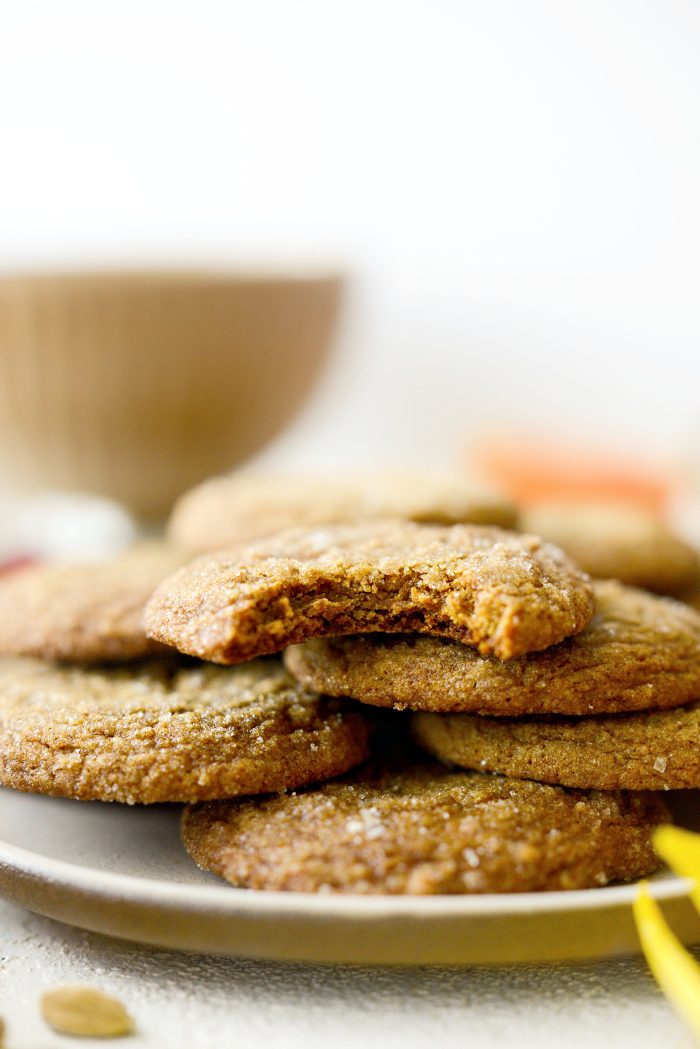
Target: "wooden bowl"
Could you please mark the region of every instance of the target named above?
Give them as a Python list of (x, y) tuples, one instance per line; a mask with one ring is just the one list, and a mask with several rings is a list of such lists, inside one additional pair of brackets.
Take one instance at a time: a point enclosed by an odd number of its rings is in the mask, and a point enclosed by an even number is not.
[(6, 490), (27, 491), (48, 487), (87, 491), (117, 499), (142, 518), (161, 519), (179, 493), (207, 476), (231, 468), (278, 433), (306, 397), (327, 351), (339, 307), (342, 282), (337, 275), (280, 277), (224, 273), (128, 272), (0, 278), (0, 486)]

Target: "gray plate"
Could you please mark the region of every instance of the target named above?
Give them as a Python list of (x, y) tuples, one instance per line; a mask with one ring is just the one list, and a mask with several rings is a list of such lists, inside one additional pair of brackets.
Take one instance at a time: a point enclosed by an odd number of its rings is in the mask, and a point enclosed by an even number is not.
[[(181, 949), (257, 957), (314, 961), (400, 964), (502, 963), (597, 957), (638, 950), (630, 909), (636, 890), (632, 884), (572, 892), (469, 896), (403, 897), (321, 896), (236, 890), (196, 868), (179, 842), (179, 806), (132, 807), (37, 797), (0, 789), (0, 895), (49, 917), (119, 938)], [(700, 942), (700, 918), (686, 897), (688, 885), (683, 880), (664, 873), (652, 880), (652, 890), (685, 942)], [(687, 792), (674, 798), (681, 823), (699, 828), (699, 792)]]

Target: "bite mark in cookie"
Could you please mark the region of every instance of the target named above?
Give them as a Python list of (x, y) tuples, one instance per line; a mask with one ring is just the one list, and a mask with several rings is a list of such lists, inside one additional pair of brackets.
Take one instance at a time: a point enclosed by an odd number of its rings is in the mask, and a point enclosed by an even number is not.
[(538, 539), (492, 528), (464, 525), (441, 527), (398, 521), (380, 521), (282, 533), (257, 543), (202, 557), (164, 582), (149, 603), (145, 616), (149, 635), (188, 654), (221, 663), (236, 663), (278, 650), (311, 637), (381, 631), (426, 633), (448, 637), (504, 659), (545, 648), (584, 628), (593, 614), (593, 594), (589, 580), (559, 550)]
[(700, 697), (700, 614), (685, 605), (610, 581), (594, 583), (596, 614), (583, 632), (543, 651), (506, 662), (483, 657), (469, 647), (448, 640), (425, 636), (362, 635), (353, 637), (314, 639), (288, 649), (284, 659), (291, 672), (307, 686), (334, 696), (349, 696), (372, 705), (440, 712), (467, 712), (496, 716), (528, 714), (565, 714), (582, 715), (675, 707)]

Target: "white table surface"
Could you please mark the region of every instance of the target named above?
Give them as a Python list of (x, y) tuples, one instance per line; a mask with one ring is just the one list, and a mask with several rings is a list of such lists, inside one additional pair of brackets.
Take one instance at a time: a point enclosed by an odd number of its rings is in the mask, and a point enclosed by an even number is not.
[(90, 983), (118, 996), (129, 1008), (138, 1025), (138, 1035), (118, 1044), (163, 1049), (215, 1049), (220, 1046), (249, 1049), (334, 1049), (357, 1046), (366, 1049), (411, 1049), (434, 1044), (442, 1049), (506, 1049), (511, 1046), (520, 1049), (610, 1049), (657, 1046), (667, 1049), (691, 1049), (693, 1041), (657, 990), (641, 958), (625, 958), (578, 965), (544, 965), (483, 969), (378, 969), (274, 963), (186, 954), (139, 947), (67, 927), (0, 901), (0, 1013), (8, 1024), (7, 1049), (47, 1049), (66, 1045), (97, 1046), (106, 1042), (62, 1038), (49, 1031), (38, 1016), (37, 1001), (42, 990), (63, 982)]

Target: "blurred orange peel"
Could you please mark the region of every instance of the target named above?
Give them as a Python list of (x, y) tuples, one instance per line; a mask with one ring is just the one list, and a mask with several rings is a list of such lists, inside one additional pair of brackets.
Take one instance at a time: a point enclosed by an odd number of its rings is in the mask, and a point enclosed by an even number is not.
[[(642, 883), (633, 905), (634, 915), (642, 947), (652, 973), (666, 996), (700, 1040), (700, 966), (684, 948), (669, 927), (658, 905), (649, 894), (646, 883)], [(663, 826), (654, 835), (654, 845), (657, 852), (676, 873), (691, 880), (692, 886), (690, 895), (696, 907), (700, 912), (700, 835), (673, 826)]]
[(560, 435), (538, 436), (522, 434), (516, 437), (484, 436), (469, 449), (468, 457), (472, 465), (484, 479), (498, 486), (515, 501), (527, 505), (543, 502), (620, 504), (638, 506), (663, 517), (678, 481), (671, 463), (651, 465), (643, 454), (624, 453), (605, 448), (569, 443)]

